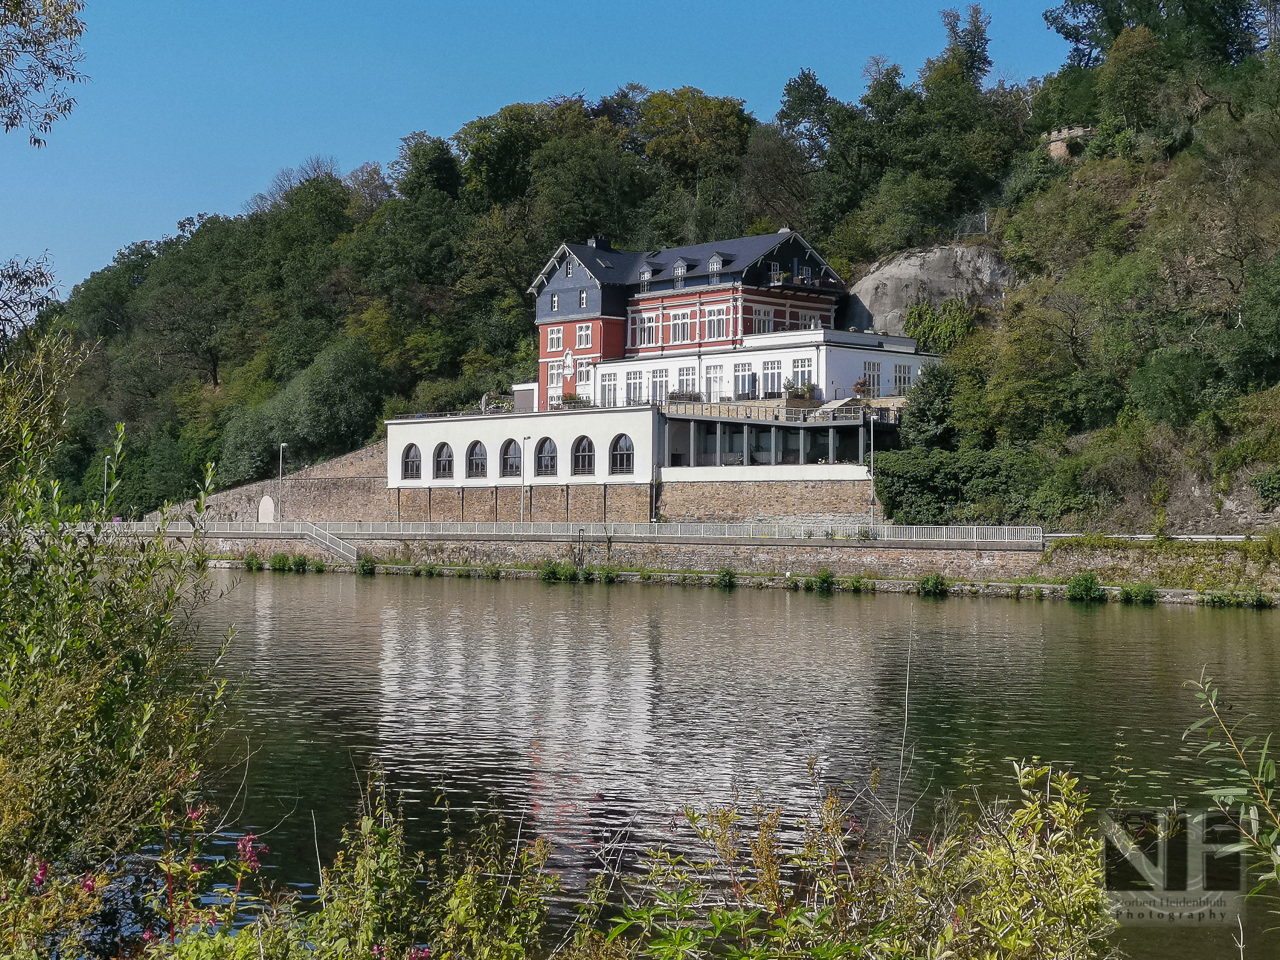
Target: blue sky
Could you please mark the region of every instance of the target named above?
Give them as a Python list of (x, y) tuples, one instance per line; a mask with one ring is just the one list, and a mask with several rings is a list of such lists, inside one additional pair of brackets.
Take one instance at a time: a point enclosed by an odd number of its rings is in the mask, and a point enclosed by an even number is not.
[[(265, 188), (276, 171), (314, 154), (335, 156), (344, 171), (368, 160), (390, 161), (401, 137), (417, 129), (448, 137), (463, 124), (509, 103), (578, 92), (595, 99), (632, 80), (656, 89), (692, 85), (717, 95), (736, 95), (762, 121), (774, 116), (786, 80), (809, 66), (839, 99), (854, 100), (863, 92), (862, 65), (878, 53), (902, 64), (910, 76), (944, 44), (938, 2), (727, 3), (718, 5), (485, 2), (281, 0), (88, 0), (84, 71), (92, 78), (75, 91), (79, 104), (36, 151), (19, 130), (0, 138), (0, 259), (50, 252), (64, 292), (131, 242), (175, 233), (176, 221), (199, 212), (239, 213), (248, 197)], [(993, 76), (1018, 80), (1056, 70), (1067, 48), (1042, 22), (1042, 3), (990, 1)]]

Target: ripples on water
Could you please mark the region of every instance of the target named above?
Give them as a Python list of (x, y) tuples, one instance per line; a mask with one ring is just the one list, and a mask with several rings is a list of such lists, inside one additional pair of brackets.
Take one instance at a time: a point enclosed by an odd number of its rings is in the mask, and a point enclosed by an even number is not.
[[(741, 796), (797, 805), (812, 797), (806, 761), (817, 755), (829, 780), (862, 784), (879, 765), (895, 780), (907, 699), (906, 742), (916, 755), (905, 778), (908, 795), (968, 783), (964, 757), (972, 753), (983, 788), (1008, 794), (1012, 758), (1040, 757), (1071, 766), (1102, 791), (1118, 754), (1133, 757), (1130, 800), (1161, 803), (1193, 794), (1188, 781), (1201, 772), (1180, 743), (1181, 731), (1197, 717), (1192, 696), (1180, 686), (1206, 666), (1229, 689), (1239, 711), (1255, 711), (1269, 730), (1278, 727), (1276, 615), (1182, 607), (1085, 609), (1056, 603), (809, 595), (777, 591), (589, 585), (258, 573), (247, 576), (204, 614), (208, 637), (239, 627), (227, 669), (245, 678), (235, 712), (238, 723), (223, 751), (219, 791), (242, 828), (268, 832), (277, 877), (303, 889), (315, 881), (317, 853), (327, 861), (356, 808), (359, 776), (379, 762), (406, 801), (411, 843), (435, 850), (443, 820), (434, 800), (442, 794), (456, 810), (497, 802), (556, 844), (560, 864), (586, 868), (595, 845), (623, 830), (639, 844), (668, 841), (675, 816), (686, 803), (703, 806)], [(1169, 931), (1127, 937), (1126, 950), (1181, 941)]]

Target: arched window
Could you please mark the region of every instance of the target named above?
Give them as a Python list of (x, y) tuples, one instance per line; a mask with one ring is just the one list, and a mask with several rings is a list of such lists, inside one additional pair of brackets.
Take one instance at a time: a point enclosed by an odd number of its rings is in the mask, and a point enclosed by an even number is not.
[(506, 477), (516, 477), (521, 476), (522, 472), (521, 462), (522, 458), (521, 446), (513, 439), (509, 439), (503, 445), (501, 451), (501, 476)]
[(422, 478), (422, 459), (419, 447), (415, 444), (410, 444), (405, 448), (402, 458), (402, 480), (417, 480)]
[(482, 442), (476, 441), (469, 446), (467, 457), (467, 478), (482, 478), (487, 476), (487, 451)]
[(535, 471), (537, 476), (555, 476), (557, 472), (557, 449), (554, 441), (549, 438), (543, 438), (538, 444), (536, 450), (536, 467)]
[(610, 474), (622, 474), (628, 475), (634, 473), (634, 447), (633, 442), (627, 434), (621, 434), (613, 440), (610, 449)]
[(594, 475), (595, 457), (594, 445), (589, 437), (581, 436), (574, 442), (572, 450), (572, 472), (574, 476)]
[(434, 457), (434, 478), (453, 478), (453, 452), (449, 444), (441, 443), (436, 447)]

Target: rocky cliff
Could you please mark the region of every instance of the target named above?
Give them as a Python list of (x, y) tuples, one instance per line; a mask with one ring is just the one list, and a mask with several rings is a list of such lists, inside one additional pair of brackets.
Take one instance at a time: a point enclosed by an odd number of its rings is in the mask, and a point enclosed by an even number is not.
[(984, 305), (998, 303), (1014, 280), (1013, 270), (996, 251), (988, 247), (954, 244), (903, 253), (875, 264), (867, 274), (850, 289), (852, 304), (851, 325), (853, 329), (878, 331), (892, 335), (903, 335), (903, 320), (908, 309), (915, 304), (926, 301), (936, 306), (953, 296)]

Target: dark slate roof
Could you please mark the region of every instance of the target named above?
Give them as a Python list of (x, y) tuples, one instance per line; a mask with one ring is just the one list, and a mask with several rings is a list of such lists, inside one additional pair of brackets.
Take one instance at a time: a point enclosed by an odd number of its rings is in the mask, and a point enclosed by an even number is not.
[(687, 265), (686, 278), (691, 278), (708, 275), (710, 260), (718, 253), (725, 262), (723, 268), (724, 272), (738, 271), (761, 259), (777, 246), (789, 239), (798, 235), (789, 232), (767, 234), (664, 249), (656, 252), (652, 251), (641, 255), (634, 271), (625, 282), (638, 284), (639, 280), (640, 261), (652, 268), (654, 280), (670, 279), (672, 266), (679, 260), (683, 259)]
[(632, 251), (608, 249), (581, 244), (564, 244), (535, 281), (531, 291), (535, 291), (556, 267), (562, 251), (567, 249), (581, 262), (592, 276), (603, 284), (632, 285), (639, 283), (641, 270), (646, 268), (652, 270), (652, 280), (659, 281), (671, 278), (673, 265), (682, 258), (687, 265), (686, 278), (708, 276), (710, 260), (718, 254), (723, 260), (723, 272), (737, 272), (762, 259), (776, 247), (793, 238), (809, 246), (799, 234), (786, 231), (651, 251)]
[(625, 284), (634, 282), (638, 279), (639, 265), (647, 255), (642, 251), (629, 251), (597, 248), (584, 244), (566, 244), (564, 245), (601, 284)]

